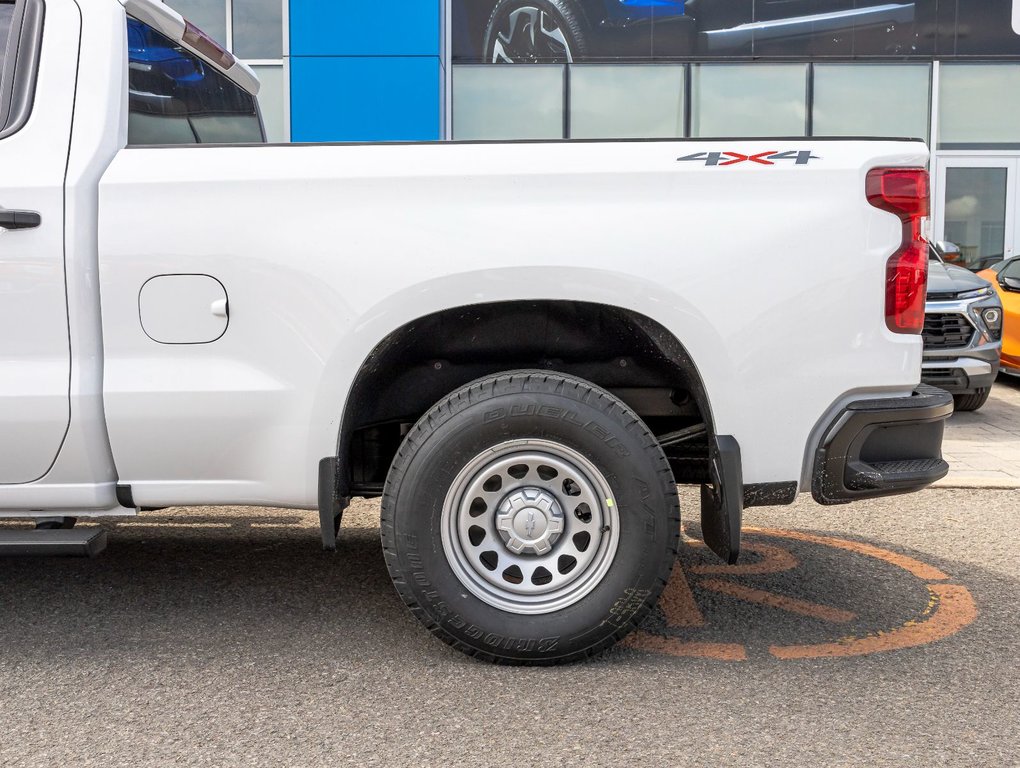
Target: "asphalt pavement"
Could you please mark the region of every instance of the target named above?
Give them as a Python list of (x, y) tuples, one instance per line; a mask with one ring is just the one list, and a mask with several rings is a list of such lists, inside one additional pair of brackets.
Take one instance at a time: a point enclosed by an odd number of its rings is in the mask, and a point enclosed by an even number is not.
[(315, 513), (247, 508), (170, 510), (107, 525), (111, 546), (96, 560), (0, 559), (0, 766), (308, 766), (571, 765), (720, 766), (1011, 766), (1020, 764), (1017, 606), (1020, 602), (1020, 497), (1012, 490), (937, 489), (898, 498), (825, 509), (804, 498), (794, 506), (747, 510), (748, 550), (738, 567), (721, 567), (700, 545), (694, 496), (684, 493), (685, 541), (679, 566), (659, 607), (627, 644), (592, 662), (549, 669), (496, 667), (461, 656), (427, 634), (406, 611), (389, 582), (378, 543), (378, 504), (361, 501), (347, 513), (337, 553), (320, 552)]

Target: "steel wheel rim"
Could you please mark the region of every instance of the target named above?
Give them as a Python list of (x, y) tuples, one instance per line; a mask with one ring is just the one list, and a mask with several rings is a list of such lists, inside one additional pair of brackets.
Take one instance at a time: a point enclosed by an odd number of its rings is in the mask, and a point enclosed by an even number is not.
[(534, 6), (526, 6), (513, 11), (507, 15), (504, 28), (496, 33), (490, 63), (530, 63), (563, 61), (572, 64), (572, 53), (565, 33), (552, 15)]
[(477, 455), (459, 472), (444, 500), (441, 524), (444, 556), (460, 582), (475, 596), (500, 610), (524, 614), (550, 613), (576, 603), (600, 584), (613, 562), (619, 542), (619, 513), (606, 477), (587, 458), (571, 448), (552, 441), (535, 439), (505, 442)]

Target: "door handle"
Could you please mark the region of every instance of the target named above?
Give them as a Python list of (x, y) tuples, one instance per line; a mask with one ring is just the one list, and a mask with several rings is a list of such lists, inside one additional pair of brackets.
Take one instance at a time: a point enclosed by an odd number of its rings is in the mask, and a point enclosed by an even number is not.
[(41, 224), (41, 217), (38, 212), (25, 210), (11, 210), (0, 207), (0, 229), (14, 230), (36, 228)]

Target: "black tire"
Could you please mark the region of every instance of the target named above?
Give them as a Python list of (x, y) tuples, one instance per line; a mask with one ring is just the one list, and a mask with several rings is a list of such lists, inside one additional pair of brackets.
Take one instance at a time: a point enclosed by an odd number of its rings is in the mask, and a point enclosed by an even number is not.
[(954, 395), (955, 411), (974, 411), (980, 409), (987, 401), (990, 395), (990, 388), (984, 388), (971, 393)]
[[(381, 525), (386, 563), (398, 593), (417, 618), (438, 638), (469, 655), (493, 662), (516, 664), (555, 664), (587, 658), (605, 650), (636, 627), (655, 604), (674, 564), (679, 538), (679, 504), (674, 477), (659, 444), (640, 418), (616, 397), (590, 383), (569, 376), (536, 371), (519, 371), (475, 381), (436, 404), (409, 432), (390, 468), (383, 495)], [(598, 469), (611, 491), (619, 534), (601, 534), (617, 536), (616, 550), (599, 581), (573, 603), (559, 609), (525, 615), (504, 610), (478, 597), (455, 572), (443, 543), (444, 505), (467, 465), (497, 445), (506, 446), (511, 441), (528, 439), (574, 452)], [(564, 524), (575, 525), (567, 513)], [(558, 541), (552, 552), (563, 551)]]
[(551, 24), (562, 33), (565, 43), (565, 50), (560, 50), (558, 42), (548, 36), (540, 34), (534, 36), (536, 44), (530, 47), (532, 36), (526, 36), (524, 45), (510, 46), (514, 50), (505, 50), (511, 63), (558, 63), (575, 62), (587, 55), (589, 32), (583, 13), (572, 0), (499, 0), (493, 10), (486, 27), (483, 51), (486, 63), (500, 63), (505, 60), (496, 55), (497, 44), (507, 46), (512, 36), (511, 16), (516, 12), (530, 9), (540, 14), (546, 14), (547, 28)]
[(73, 517), (62, 517), (60, 518), (41, 521), (35, 524), (36, 530), (61, 530), (74, 529), (78, 518)]

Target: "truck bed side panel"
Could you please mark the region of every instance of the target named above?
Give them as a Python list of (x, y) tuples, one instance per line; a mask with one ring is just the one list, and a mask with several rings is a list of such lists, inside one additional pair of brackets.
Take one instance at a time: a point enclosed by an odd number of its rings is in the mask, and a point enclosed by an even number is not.
[[(688, 349), (705, 381), (718, 432), (735, 436), (741, 445), (746, 483), (789, 481), (801, 478), (807, 446), (821, 419), (848, 395), (906, 393), (919, 381), (920, 337), (892, 335), (884, 324), (884, 264), (901, 239), (899, 220), (866, 204), (864, 174), (875, 165), (923, 165), (928, 154), (920, 142), (740, 140), (736, 141), (137, 148), (120, 152), (100, 188), (100, 263), (106, 361), (106, 413), (120, 480), (132, 484), (138, 504), (240, 502), (315, 505), (317, 461), (335, 451), (345, 398), (360, 364), (387, 333), (422, 315), (455, 306), (518, 299), (564, 299), (616, 305), (644, 314), (670, 329)], [(229, 298), (229, 326), (221, 339), (205, 344), (162, 344), (149, 339), (139, 323), (139, 290), (154, 275), (207, 274), (222, 283)], [(711, 164), (707, 159), (677, 160), (700, 153), (733, 152), (740, 156), (807, 151), (810, 162)]]

